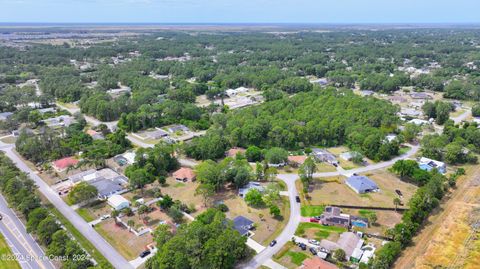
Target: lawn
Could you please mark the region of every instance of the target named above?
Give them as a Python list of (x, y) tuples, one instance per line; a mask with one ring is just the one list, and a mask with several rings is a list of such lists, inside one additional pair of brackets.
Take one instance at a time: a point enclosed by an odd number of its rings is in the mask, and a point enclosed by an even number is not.
[(309, 192), (310, 199), (303, 201), (307, 205), (327, 205), (331, 204), (344, 205), (356, 205), (369, 206), (390, 207), (394, 207), (393, 200), (398, 196), (394, 190), (398, 190), (402, 192), (403, 196), (402, 200), (403, 204), (406, 204), (417, 188), (417, 187), (412, 184), (402, 181), (395, 175), (385, 170), (377, 170), (365, 174), (363, 174), (373, 180), (378, 186), (380, 190), (379, 192), (364, 194), (360, 195), (355, 192), (344, 183), (346, 177), (340, 176), (317, 179), (312, 182), (315, 184), (313, 191)]
[(321, 224), (317, 223), (302, 222), (298, 227), (295, 233), (295, 235), (302, 237), (306, 236), (310, 239), (313, 235), (315, 240), (319, 240), (328, 238), (332, 234), (337, 234), (348, 231), (346, 229), (342, 227), (330, 226), (325, 226)]
[(128, 231), (128, 229), (122, 226), (116, 225), (113, 219), (110, 219), (95, 226), (95, 230), (109, 243), (124, 257), (128, 260), (131, 260), (137, 258), (140, 252), (146, 249), (146, 245), (153, 243), (153, 236), (149, 233), (139, 236), (137, 236), (132, 233)]
[(9, 137), (5, 137), (1, 139), (0, 139), (1, 141), (7, 144), (14, 144), (16, 140), (16, 138), (12, 136), (7, 136)]
[(280, 264), (287, 268), (297, 268), (302, 264), (304, 260), (310, 257), (312, 257), (309, 251), (303, 251), (292, 242), (290, 241), (285, 244), (273, 257), (274, 260)]
[(83, 208), (79, 208), (76, 210), (77, 214), (81, 216), (85, 221), (90, 222), (96, 219), (95, 218), (95, 217), (91, 215), (89, 210), (85, 208), (81, 207)]
[(99, 218), (104, 215), (110, 214), (111, 213), (111, 209), (107, 204), (107, 202), (103, 201), (96, 201), (88, 205), (79, 208), (75, 211), (86, 221), (89, 222)]
[(306, 217), (310, 217), (317, 216), (321, 215), (324, 211), (325, 207), (324, 205), (306, 205), (301, 207), (301, 216)]
[(283, 217), (282, 221), (278, 223), (275, 229), (275, 232), (271, 234), (271, 235), (261, 242), (263, 245), (267, 245), (281, 233), (288, 222), (288, 218), (290, 215), (290, 205), (289, 201), (287, 197), (282, 197), (282, 208), (281, 206), (282, 213), (282, 217)]
[(401, 147), (399, 151), (399, 154), (402, 155), (407, 153), (411, 148), (407, 146), (403, 146), (405, 147)]
[[(0, 234), (0, 257), (5, 257), (13, 255), (5, 239), (1, 233)], [(18, 262), (14, 259), (0, 259), (0, 268), (17, 269), (21, 269), (21, 268)]]

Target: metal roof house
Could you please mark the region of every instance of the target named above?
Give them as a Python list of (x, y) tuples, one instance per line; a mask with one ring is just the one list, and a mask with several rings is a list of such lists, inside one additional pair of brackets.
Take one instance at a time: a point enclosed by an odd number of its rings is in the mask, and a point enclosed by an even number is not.
[(371, 192), (375, 192), (379, 190), (379, 189), (375, 182), (373, 181), (369, 178), (365, 176), (350, 176), (345, 182), (349, 187), (357, 193), (360, 194)]
[(426, 171), (432, 171), (433, 169), (437, 169), (440, 173), (445, 174), (446, 172), (446, 164), (443, 162), (438, 161), (424, 157), (422, 157), (419, 161), (419, 168)]
[(249, 182), (247, 185), (242, 188), (239, 189), (239, 196), (241, 197), (245, 197), (246, 194), (252, 189), (256, 189), (262, 192), (264, 191), (264, 187), (258, 182)]
[(249, 232), (253, 227), (254, 222), (247, 218), (242, 216), (238, 216), (233, 219), (233, 228), (239, 232), (241, 236), (248, 236), (249, 234)]
[(312, 151), (313, 156), (314, 156), (317, 161), (326, 162), (332, 164), (336, 164), (339, 162), (335, 159), (337, 158), (331, 153), (326, 150), (318, 148), (313, 148)]

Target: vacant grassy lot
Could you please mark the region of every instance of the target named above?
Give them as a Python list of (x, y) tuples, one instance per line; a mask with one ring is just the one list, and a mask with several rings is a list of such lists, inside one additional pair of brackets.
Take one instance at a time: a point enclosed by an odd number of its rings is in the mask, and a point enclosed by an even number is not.
[(318, 216), (322, 214), (324, 212), (325, 206), (321, 205), (306, 205), (301, 207), (301, 214), (303, 217), (307, 217)]
[(132, 233), (128, 231), (128, 229), (122, 226), (116, 225), (113, 219), (108, 219), (95, 226), (95, 230), (108, 242), (123, 256), (128, 260), (134, 259), (138, 257), (139, 253), (146, 249), (146, 245), (153, 243), (153, 236), (149, 233), (139, 236), (137, 236)]
[(316, 168), (317, 166), (317, 172), (332, 172), (336, 171), (336, 169), (333, 165), (327, 164), (329, 163), (319, 162), (321, 163), (317, 163)]
[(319, 223), (315, 223), (303, 222), (298, 227), (295, 233), (296, 236), (305, 237), (309, 239), (315, 239), (319, 241), (323, 239), (327, 239), (327, 238), (331, 240), (338, 237), (339, 234), (348, 230), (342, 227), (330, 226), (325, 226)]
[[(5, 239), (1, 233), (0, 234), (0, 256), (8, 256), (13, 255)], [(0, 268), (17, 269), (21, 269), (21, 268), (18, 262), (14, 260), (6, 259), (0, 259)]]
[(205, 210), (204, 202), (202, 196), (199, 195), (195, 196), (195, 191), (199, 184), (199, 181), (191, 182), (186, 182), (184, 183), (176, 181), (173, 177), (168, 177), (166, 181), (166, 185), (164, 186), (156, 185), (160, 187), (162, 194), (167, 194), (175, 200), (179, 200), (188, 205), (192, 205), (196, 208), (196, 212), (191, 215), (197, 215)]
[(104, 215), (109, 214), (111, 213), (111, 209), (108, 205), (106, 201), (97, 201), (87, 206), (86, 206), (78, 208), (76, 211), (85, 221), (89, 222), (99, 218)]

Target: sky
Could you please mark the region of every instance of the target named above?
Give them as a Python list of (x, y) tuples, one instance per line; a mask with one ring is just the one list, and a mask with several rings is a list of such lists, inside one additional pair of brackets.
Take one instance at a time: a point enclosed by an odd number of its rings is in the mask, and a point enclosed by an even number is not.
[(0, 22), (69, 23), (304, 23), (313, 24), (392, 23), (480, 23), (480, 0), (475, 0), (0, 0)]

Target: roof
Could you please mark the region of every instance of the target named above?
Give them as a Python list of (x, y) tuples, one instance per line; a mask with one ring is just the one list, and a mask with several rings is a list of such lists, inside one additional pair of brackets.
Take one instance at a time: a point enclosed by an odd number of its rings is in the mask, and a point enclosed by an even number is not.
[(114, 207), (116, 207), (126, 202), (127, 203), (129, 204), (129, 201), (121, 195), (115, 194), (108, 198), (108, 203)]
[(54, 161), (53, 164), (57, 169), (62, 170), (67, 168), (71, 166), (75, 166), (79, 162), (78, 160), (73, 158), (74, 157), (67, 157), (65, 158), (64, 158)]
[(243, 196), (251, 190), (249, 189), (256, 189), (262, 192), (264, 191), (264, 187), (258, 182), (250, 182), (242, 188), (239, 189), (239, 195), (242, 196)]
[(159, 129), (155, 129), (157, 130), (149, 131), (145, 132), (145, 134), (149, 137), (153, 139), (157, 139), (168, 136), (168, 133), (166, 131)]
[(97, 135), (99, 133), (97, 131), (90, 129), (86, 131), (86, 135), (87, 134), (91, 136)]
[(174, 125), (169, 127), (168, 130), (173, 133), (174, 132), (181, 131), (185, 132), (189, 131), (189, 128), (183, 125), (179, 124), (178, 125)]
[(351, 187), (358, 191), (356, 192), (362, 193), (378, 189), (378, 187), (374, 181), (373, 181), (369, 178), (365, 176), (350, 176), (346, 181), (346, 183)]
[(303, 164), (307, 158), (307, 156), (303, 156), (301, 155), (299, 156), (288, 156), (288, 161), (291, 162), (301, 164)]
[(335, 265), (319, 258), (320, 257), (311, 257), (313, 258), (305, 259), (303, 262), (303, 264), (301, 268), (306, 269), (337, 269), (339, 268)]
[(113, 194), (120, 192), (124, 190), (124, 187), (121, 185), (125, 182), (117, 178), (111, 179), (106, 179), (102, 177), (92, 180), (87, 183), (95, 187), (98, 191), (98, 196), (101, 197), (108, 197), (112, 195)]
[(233, 219), (233, 221), (234, 229), (238, 231), (242, 236), (247, 234), (254, 222), (247, 218), (243, 216), (238, 216)]
[(226, 152), (226, 156), (230, 157), (234, 157), (239, 153), (243, 153), (241, 154), (245, 153), (245, 149), (236, 147), (230, 149)]
[(13, 113), (11, 112), (3, 112), (1, 113), (0, 114), (0, 119), (6, 119), (13, 115)]
[(337, 244), (344, 250), (348, 260), (352, 255), (353, 253), (356, 248), (360, 248), (363, 244), (363, 240), (358, 237), (355, 233), (351, 232), (345, 232), (340, 235), (339, 241), (338, 239)]
[(191, 180), (195, 179), (195, 175), (194, 171), (190, 168), (182, 167), (173, 173), (173, 176), (177, 179), (186, 179)]

